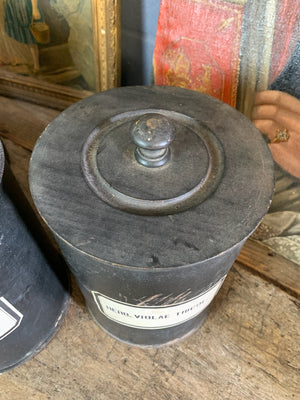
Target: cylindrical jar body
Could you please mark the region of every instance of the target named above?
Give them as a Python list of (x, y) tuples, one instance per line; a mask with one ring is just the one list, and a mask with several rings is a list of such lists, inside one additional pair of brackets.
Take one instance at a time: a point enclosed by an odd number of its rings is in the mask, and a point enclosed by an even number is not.
[(206, 316), (209, 304), (213, 300), (244, 243), (243, 241), (233, 248), (211, 259), (183, 267), (165, 268), (132, 268), (103, 261), (89, 255), (78, 250), (56, 236), (59, 245), (78, 283), (85, 298), (86, 304), (91, 314), (98, 325), (112, 336), (127, 343), (143, 346), (157, 346), (172, 343), (186, 337), (197, 329), (203, 322)]
[[(33, 357), (45, 347), (58, 330), (66, 314), (69, 303), (69, 294), (68, 290), (69, 282), (66, 266), (61, 257), (52, 258), (41, 249), (37, 242), (35, 237), (21, 216), (13, 195), (18, 195), (20, 200), (21, 192), (16, 192), (17, 187), (12, 184), (13, 176), (6, 177), (7, 167), (4, 175), (5, 189), (0, 185), (0, 319), (0, 373), (15, 367)], [(0, 141), (0, 163), (4, 161), (4, 154)], [(0, 164), (0, 179), (2, 169)]]

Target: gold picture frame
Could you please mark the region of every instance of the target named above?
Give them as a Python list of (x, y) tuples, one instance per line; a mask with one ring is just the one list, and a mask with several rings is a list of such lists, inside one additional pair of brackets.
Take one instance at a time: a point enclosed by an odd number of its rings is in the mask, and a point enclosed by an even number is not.
[[(96, 91), (101, 91), (120, 86), (121, 66), (121, 0), (90, 0), (92, 20), (91, 23), (93, 34), (93, 51), (95, 63), (95, 69)], [(48, 82), (31, 77), (3, 70), (0, 67), (0, 95), (16, 98), (60, 110), (64, 109), (75, 102), (84, 98), (94, 93), (93, 91), (74, 89), (70, 87)]]

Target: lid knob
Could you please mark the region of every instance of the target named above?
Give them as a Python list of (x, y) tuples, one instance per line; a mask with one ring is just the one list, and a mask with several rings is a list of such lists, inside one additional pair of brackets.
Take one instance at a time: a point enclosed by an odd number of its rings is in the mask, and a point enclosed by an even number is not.
[(141, 164), (147, 167), (158, 167), (163, 165), (170, 159), (170, 152), (169, 145), (175, 137), (175, 128), (168, 118), (158, 113), (152, 113), (144, 115), (136, 121), (132, 129), (131, 134), (134, 142), (137, 146), (135, 150), (135, 159)]

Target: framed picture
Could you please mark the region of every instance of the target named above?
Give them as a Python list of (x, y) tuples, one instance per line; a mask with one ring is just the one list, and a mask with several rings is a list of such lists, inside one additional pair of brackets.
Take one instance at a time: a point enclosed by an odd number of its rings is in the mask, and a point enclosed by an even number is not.
[(300, 32), (299, 27), (300, 5), (299, 1), (276, 0), (161, 0), (154, 54), (154, 75), (155, 83), (187, 88), (208, 94), (221, 100), (236, 108), (250, 118), (256, 91), (266, 90), (285, 69), (293, 52), (296, 51)]
[(121, 57), (120, 52), (120, 16), (121, 0), (114, 1), (108, 0), (0, 0), (0, 94), (32, 101), (40, 104), (62, 109), (94, 92), (100, 91), (119, 86)]

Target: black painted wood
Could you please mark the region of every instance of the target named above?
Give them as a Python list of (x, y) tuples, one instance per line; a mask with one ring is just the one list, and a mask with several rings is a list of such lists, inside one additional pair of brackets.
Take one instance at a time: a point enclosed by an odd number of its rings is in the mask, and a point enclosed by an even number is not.
[[(55, 233), (79, 250), (109, 262), (135, 267), (167, 267), (184, 265), (205, 260), (226, 251), (249, 235), (253, 231), (268, 209), (273, 189), (273, 162), (268, 149), (259, 131), (243, 115), (220, 101), (198, 93), (182, 89), (166, 87), (136, 87), (117, 89), (92, 96), (72, 106), (51, 123), (39, 139), (33, 152), (30, 171), (30, 183), (34, 200), (43, 217)], [(93, 193), (83, 176), (81, 169), (82, 149), (89, 136), (94, 129), (119, 114), (149, 108), (175, 111), (202, 123), (212, 132), (221, 144), (225, 159), (224, 172), (218, 187), (212, 195), (197, 207), (193, 207), (185, 212), (169, 216), (158, 217), (133, 215), (116, 209), (106, 204)], [(130, 187), (138, 178), (138, 168), (135, 175), (131, 175)], [(170, 192), (176, 184), (174, 176), (169, 183)], [(112, 158), (111, 162), (113, 171), (119, 161)], [(183, 176), (191, 172), (184, 167), (181, 171)], [(118, 172), (114, 172), (114, 183), (118, 178)], [(127, 183), (120, 180), (119, 186), (123, 187)]]
[[(84, 294), (88, 307), (96, 322), (113, 336), (130, 343), (147, 346), (171, 343), (191, 333), (202, 323), (207, 312), (208, 298), (222, 282), (247, 238), (257, 226), (267, 211), (272, 198), (274, 179), (272, 157), (262, 136), (249, 120), (237, 111), (216, 99), (189, 90), (167, 87), (125, 87), (91, 96), (66, 110), (48, 126), (38, 141), (32, 155), (30, 170), (30, 183), (34, 201), (42, 216), (53, 232)], [(170, 160), (162, 167), (148, 168), (139, 164), (135, 158), (135, 147), (131, 142), (130, 128), (139, 117), (146, 113), (165, 115), (176, 125), (176, 135), (169, 147), (171, 154)], [(189, 193), (199, 190), (200, 196), (190, 202)], [(120, 207), (120, 191), (127, 196)], [(178, 314), (170, 316), (177, 305)], [(182, 313), (192, 316), (185, 320)], [(179, 195), (179, 203), (172, 198)]]

